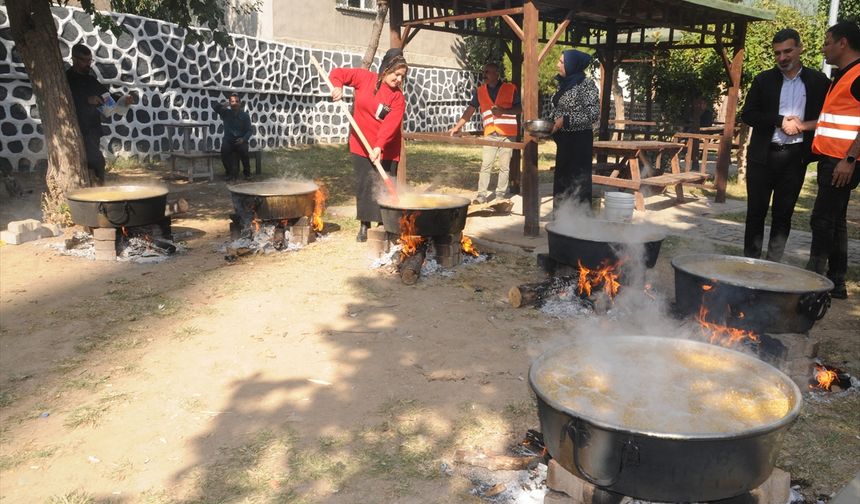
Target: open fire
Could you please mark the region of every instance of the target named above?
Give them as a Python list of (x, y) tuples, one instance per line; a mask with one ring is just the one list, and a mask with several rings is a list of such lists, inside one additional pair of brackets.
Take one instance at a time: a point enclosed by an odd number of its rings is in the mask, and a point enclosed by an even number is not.
[(700, 326), (701, 331), (704, 336), (707, 336), (710, 343), (726, 347), (733, 347), (748, 341), (755, 343), (759, 342), (759, 336), (751, 331), (734, 328), (709, 321), (709, 311), (703, 304), (696, 319)]
[(590, 269), (582, 265), (581, 261), (578, 261), (578, 266), (579, 272), (577, 284), (578, 293), (583, 296), (587, 297), (591, 295), (593, 289), (600, 288), (610, 299), (614, 299), (618, 293), (620, 286), (618, 270), (622, 262), (610, 264), (605, 261), (597, 269)]

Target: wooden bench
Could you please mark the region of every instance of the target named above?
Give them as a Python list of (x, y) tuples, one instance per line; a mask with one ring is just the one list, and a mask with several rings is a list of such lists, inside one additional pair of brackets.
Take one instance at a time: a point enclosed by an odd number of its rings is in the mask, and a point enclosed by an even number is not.
[[(171, 166), (171, 171), (187, 178), (189, 182), (193, 182), (195, 178), (207, 178), (213, 182), (215, 175), (215, 160), (219, 160), (222, 154), (218, 151), (207, 151), (205, 152), (174, 152), (170, 154)], [(253, 156), (255, 167), (255, 174), (260, 176), (262, 161), (262, 150), (250, 150), (248, 156)], [(176, 159), (183, 159), (187, 161), (187, 166), (178, 170), (176, 169)], [(198, 167), (198, 161), (203, 161), (202, 166)]]

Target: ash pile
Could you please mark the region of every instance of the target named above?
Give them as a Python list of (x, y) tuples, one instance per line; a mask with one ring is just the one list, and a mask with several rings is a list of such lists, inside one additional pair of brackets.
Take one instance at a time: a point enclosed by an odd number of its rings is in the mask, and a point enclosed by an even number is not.
[(63, 255), (95, 260), (130, 262), (144, 264), (160, 263), (174, 255), (186, 252), (187, 248), (184, 242), (176, 241), (180, 237), (172, 235), (163, 236), (157, 227), (142, 226), (137, 228), (94, 228), (92, 233), (77, 231), (68, 239), (61, 243), (53, 243), (48, 246)]
[(302, 217), (297, 219), (278, 221), (262, 221), (258, 219), (245, 220), (234, 218), (231, 224), (231, 241), (218, 247), (218, 251), (224, 254), (225, 260), (232, 262), (243, 256), (297, 251), (314, 242), (326, 238), (318, 229), (322, 230), (321, 219), (319, 225), (307, 217)]

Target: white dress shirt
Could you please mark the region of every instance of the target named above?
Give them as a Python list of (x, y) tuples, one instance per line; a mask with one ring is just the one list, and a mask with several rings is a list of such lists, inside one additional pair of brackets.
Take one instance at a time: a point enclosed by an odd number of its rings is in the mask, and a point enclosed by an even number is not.
[[(802, 71), (802, 67), (794, 77), (789, 79), (783, 73), (783, 81), (780, 93), (779, 102), (779, 114), (785, 117), (790, 116), (797, 116), (803, 121), (806, 102), (806, 89), (804, 84), (800, 77)], [(780, 127), (776, 127), (771, 142), (779, 144), (791, 144), (803, 142), (803, 134), (791, 135), (787, 135)]]

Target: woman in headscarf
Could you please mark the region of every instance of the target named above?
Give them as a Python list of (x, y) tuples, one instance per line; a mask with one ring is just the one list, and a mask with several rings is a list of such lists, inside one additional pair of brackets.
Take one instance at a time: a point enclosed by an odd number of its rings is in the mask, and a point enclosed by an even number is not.
[(401, 50), (392, 48), (383, 57), (378, 74), (362, 68), (336, 68), (329, 74), (333, 85), (331, 96), (335, 102), (343, 97), (343, 86), (353, 87), (355, 91), (353, 113), (355, 120), (371, 147), (371, 152), (366, 151), (355, 131), (351, 131), (349, 145), (356, 180), (357, 218), (361, 223), (356, 240), (362, 242), (367, 241), (367, 232), (371, 222), (381, 223), (381, 212), (376, 197), (380, 178), (372, 163), (378, 160), (387, 173), (393, 178), (396, 174), (401, 146), (401, 125), (405, 110), (405, 101), (402, 91), (402, 86), (407, 74), (408, 66)]
[(577, 50), (565, 50), (560, 57), (557, 66), (559, 87), (552, 99), (552, 109), (549, 117), (554, 121), (553, 138), (557, 146), (553, 185), (554, 209), (564, 198), (573, 197), (585, 204), (588, 212), (591, 210), (593, 125), (599, 117), (599, 95), (597, 87), (593, 81), (587, 78), (584, 72), (592, 60), (592, 56)]

